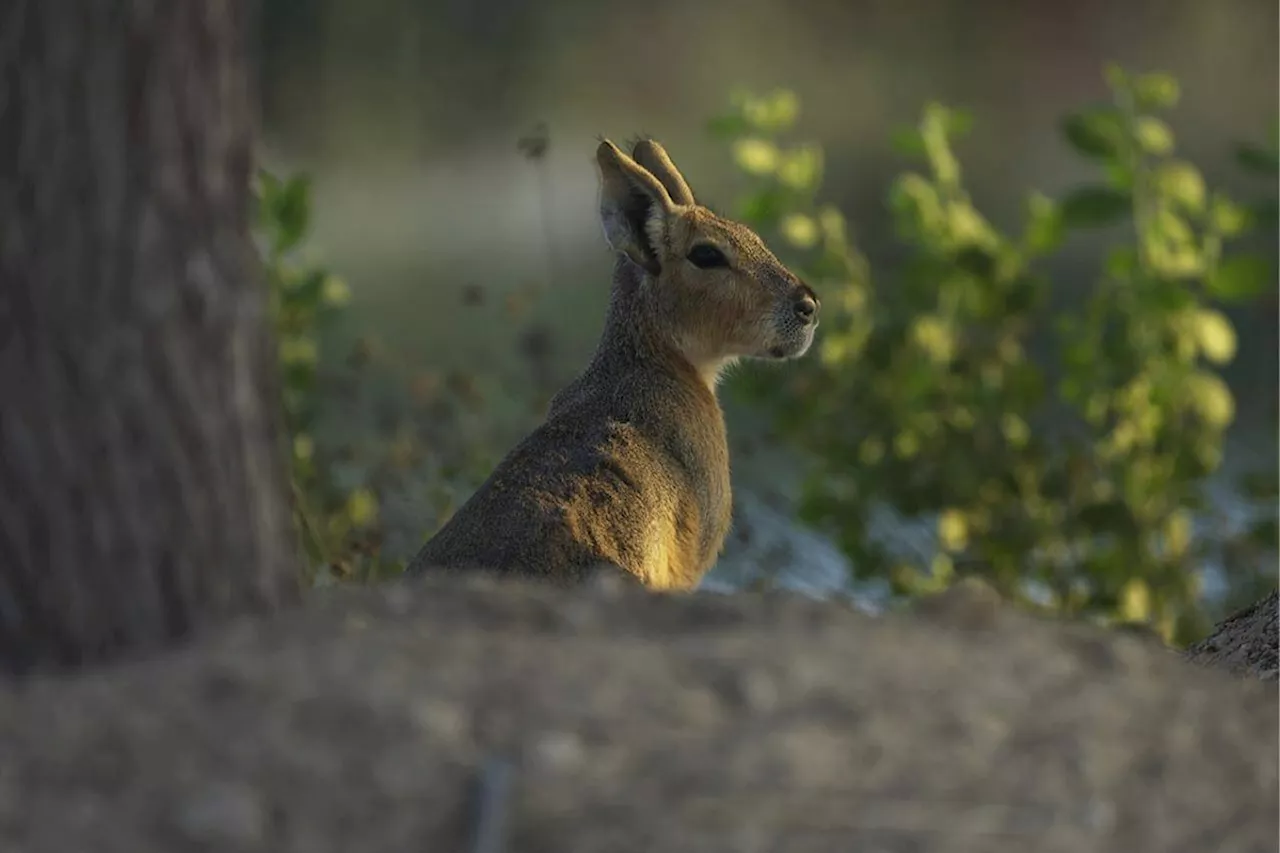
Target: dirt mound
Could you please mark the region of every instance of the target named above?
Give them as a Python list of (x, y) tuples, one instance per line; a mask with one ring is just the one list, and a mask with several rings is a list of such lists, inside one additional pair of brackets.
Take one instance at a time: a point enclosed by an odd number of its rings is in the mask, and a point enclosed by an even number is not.
[[(1143, 638), (1030, 619), (981, 596), (959, 595), (926, 604), (917, 615), (872, 618), (844, 606), (785, 594), (661, 596), (613, 583), (574, 592), (476, 579), (441, 579), (375, 589), (346, 589), (322, 595), (307, 608), (270, 621), (246, 622), (177, 654), (60, 680), (39, 680), (0, 695), (0, 848), (8, 853), (193, 851), (565, 853), (569, 851), (788, 851), (1071, 851), (1141, 853), (1274, 851), (1279, 810), (1275, 687), (1195, 667)], [(508, 835), (505, 847), (491, 846), (485, 833)]]

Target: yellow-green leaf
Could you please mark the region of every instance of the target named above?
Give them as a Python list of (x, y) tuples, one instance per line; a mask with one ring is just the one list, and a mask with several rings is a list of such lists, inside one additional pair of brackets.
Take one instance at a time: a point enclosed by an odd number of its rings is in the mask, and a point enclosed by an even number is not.
[(955, 574), (953, 561), (949, 555), (942, 553), (937, 553), (932, 559), (930, 565), (931, 572), (930, 583), (930, 589), (939, 590), (947, 588)]
[(1174, 138), (1171, 130), (1166, 123), (1154, 117), (1144, 116), (1136, 121), (1134, 129), (1135, 136), (1139, 144), (1145, 152), (1154, 155), (1165, 155), (1172, 151), (1174, 146)]
[(1192, 533), (1192, 523), (1190, 515), (1185, 511), (1179, 510), (1171, 515), (1166, 522), (1164, 534), (1165, 545), (1169, 556), (1174, 557), (1182, 557), (1186, 552), (1190, 545)]
[(293, 444), (293, 449), (295, 458), (305, 461), (311, 458), (314, 452), (314, 442), (312, 438), (305, 434), (299, 434), (294, 437)]
[(732, 147), (732, 155), (735, 163), (747, 173), (759, 176), (767, 175), (773, 173), (778, 166), (779, 156), (778, 148), (769, 141), (757, 138), (745, 138), (735, 141)]
[(1136, 578), (1131, 578), (1124, 584), (1119, 597), (1119, 615), (1124, 621), (1137, 622), (1146, 622), (1151, 614), (1151, 599), (1149, 587), (1143, 580)]
[(1161, 73), (1149, 73), (1138, 76), (1132, 86), (1135, 102), (1139, 109), (1167, 109), (1177, 105), (1180, 95), (1180, 90), (1177, 80), (1169, 74)]
[(1011, 413), (1006, 413), (1001, 420), (1001, 430), (1006, 439), (1012, 447), (1019, 448), (1024, 447), (1030, 437), (1030, 431), (1026, 422), (1018, 415)]
[(1248, 226), (1248, 215), (1243, 208), (1223, 196), (1213, 198), (1210, 208), (1210, 215), (1211, 223), (1218, 233), (1225, 237), (1232, 237), (1241, 233)]
[(1206, 192), (1204, 180), (1199, 171), (1190, 163), (1175, 160), (1162, 163), (1155, 169), (1153, 178), (1157, 187), (1169, 197), (1188, 211), (1198, 213), (1204, 209)]
[(921, 316), (912, 325), (912, 335), (914, 342), (936, 362), (941, 363), (949, 362), (954, 357), (955, 347), (955, 336), (949, 325), (940, 318), (933, 316)]
[(1234, 418), (1235, 411), (1234, 398), (1223, 380), (1214, 374), (1201, 371), (1193, 374), (1186, 380), (1185, 388), (1191, 405), (1207, 424), (1221, 429), (1229, 425)]
[(885, 451), (883, 442), (879, 439), (875, 437), (868, 437), (861, 442), (859, 446), (859, 460), (862, 464), (870, 466), (877, 464), (883, 459)]
[(330, 275), (325, 278), (323, 286), (323, 298), (326, 304), (337, 306), (347, 303), (350, 298), (350, 289), (344, 280), (336, 276)]
[(939, 516), (937, 524), (937, 533), (939, 542), (942, 548), (952, 553), (963, 551), (968, 545), (968, 524), (964, 514), (960, 510), (952, 508), (943, 511)]
[(800, 190), (814, 189), (820, 181), (822, 164), (822, 150), (816, 146), (804, 146), (781, 153), (777, 168), (777, 179), (785, 185)]
[(1230, 321), (1220, 312), (1209, 309), (1199, 309), (1194, 311), (1191, 322), (1197, 344), (1206, 359), (1215, 364), (1221, 365), (1230, 362), (1236, 353), (1237, 341), (1234, 329)]
[(779, 227), (784, 238), (789, 243), (799, 249), (808, 249), (816, 245), (820, 236), (818, 226), (811, 217), (800, 214), (789, 214), (783, 218)]
[(365, 526), (376, 518), (378, 511), (378, 503), (375, 495), (368, 488), (360, 488), (351, 493), (348, 499), (346, 508), (348, 516), (354, 526)]

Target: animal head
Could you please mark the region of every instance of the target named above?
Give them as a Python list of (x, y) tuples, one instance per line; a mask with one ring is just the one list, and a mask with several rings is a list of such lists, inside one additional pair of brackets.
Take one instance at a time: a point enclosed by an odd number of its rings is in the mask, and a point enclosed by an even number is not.
[(721, 217), (697, 203), (690, 187), (661, 146), (650, 139), (636, 143), (630, 156), (606, 139), (596, 149), (601, 179), (600, 210), (606, 238), (613, 249), (644, 271), (635, 306), (705, 376), (713, 377), (739, 357), (782, 359), (801, 357), (810, 348), (818, 322), (819, 300), (814, 292), (774, 256), (757, 234), (745, 225)]

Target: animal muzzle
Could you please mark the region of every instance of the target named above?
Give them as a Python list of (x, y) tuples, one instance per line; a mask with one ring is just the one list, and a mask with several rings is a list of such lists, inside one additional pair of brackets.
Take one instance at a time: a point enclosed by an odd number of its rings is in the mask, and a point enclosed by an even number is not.
[(792, 307), (795, 318), (804, 327), (814, 326), (818, 325), (818, 314), (820, 306), (820, 301), (815, 293), (808, 285), (801, 283), (794, 291), (792, 297)]

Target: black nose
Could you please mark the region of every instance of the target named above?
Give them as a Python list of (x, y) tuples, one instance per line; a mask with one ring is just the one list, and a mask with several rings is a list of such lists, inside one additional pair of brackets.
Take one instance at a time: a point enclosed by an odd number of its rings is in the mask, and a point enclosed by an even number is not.
[(795, 299), (794, 306), (795, 315), (804, 325), (814, 323), (819, 306), (816, 296), (808, 287), (804, 287)]

